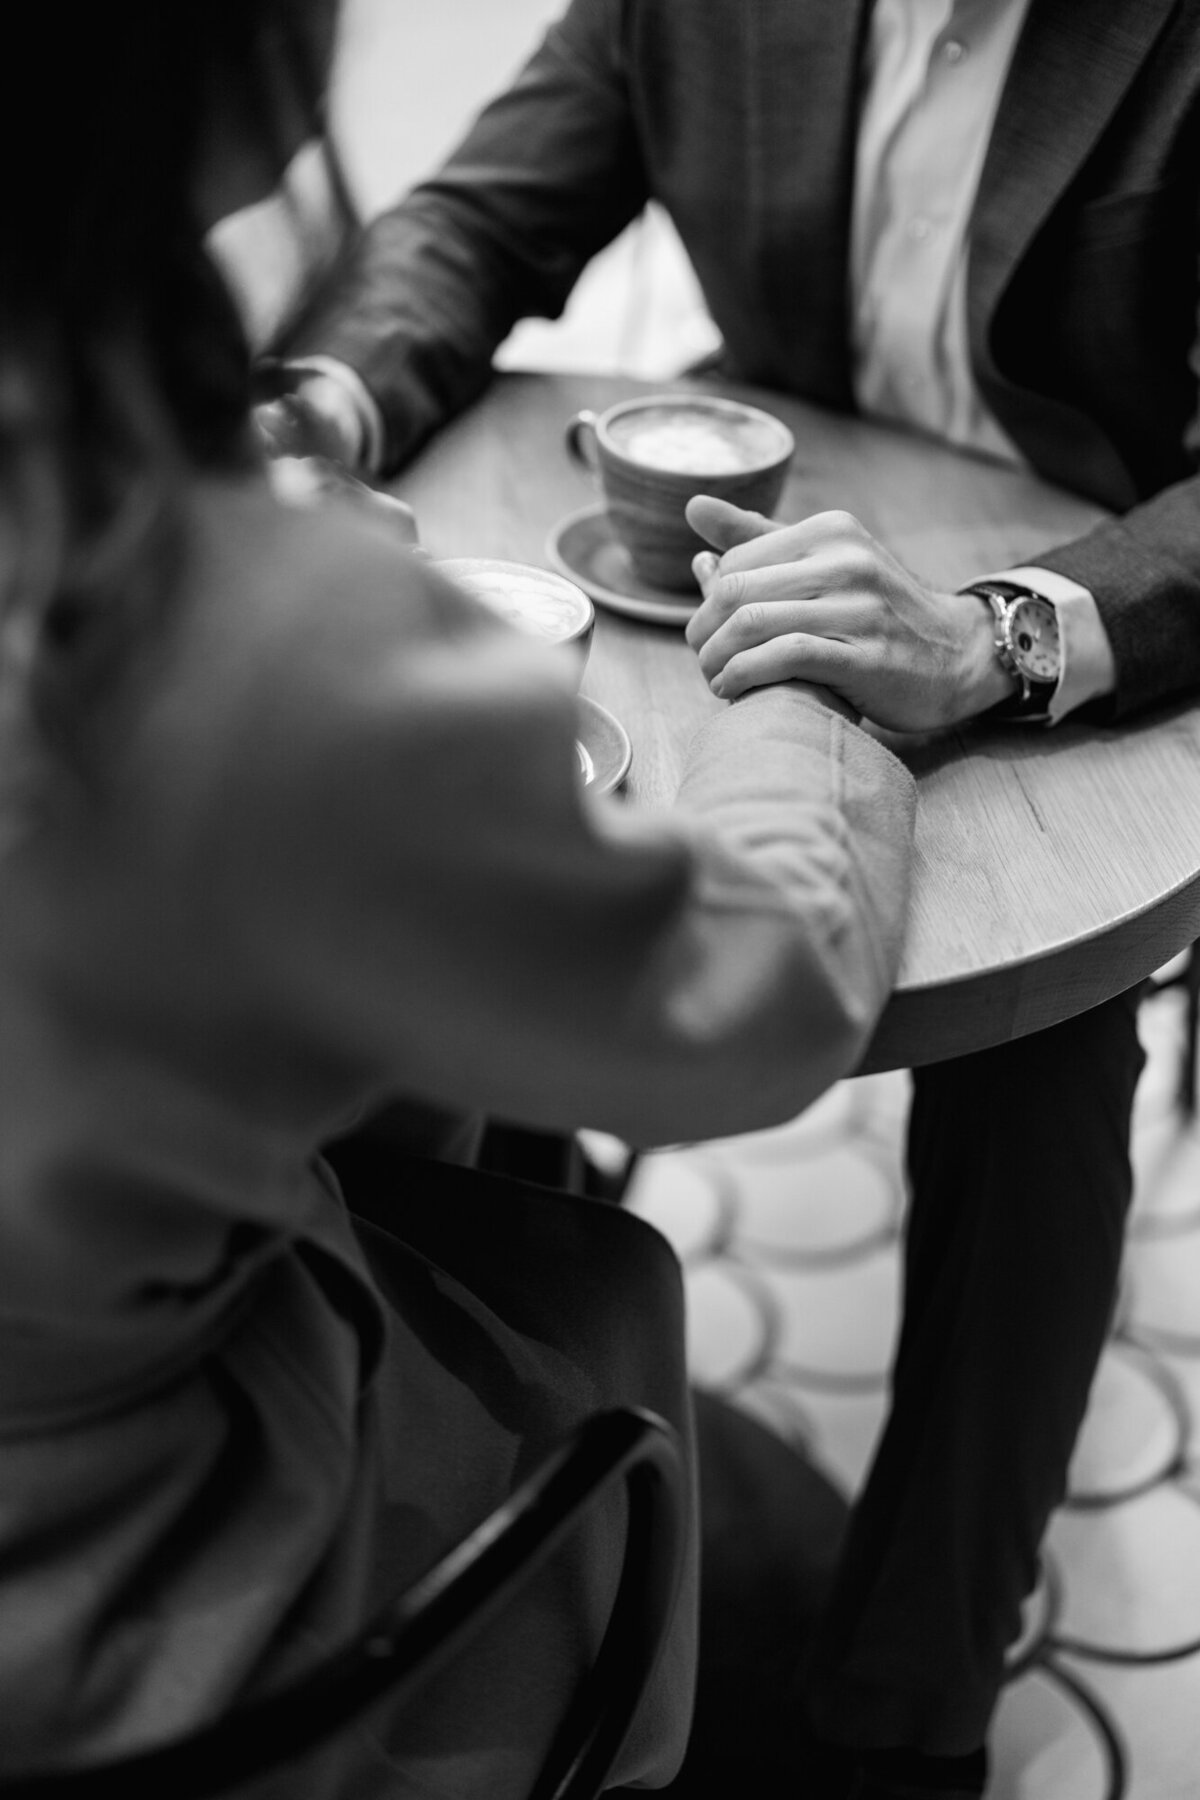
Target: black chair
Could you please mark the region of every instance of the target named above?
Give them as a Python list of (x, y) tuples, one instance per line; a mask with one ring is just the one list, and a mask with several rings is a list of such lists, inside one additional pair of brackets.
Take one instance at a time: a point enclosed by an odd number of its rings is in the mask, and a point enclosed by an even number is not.
[(36, 1771), (0, 1779), (0, 1800), (207, 1800), (270, 1770), (282, 1768), (318, 1746), (381, 1699), (405, 1700), (493, 1617), (564, 1539), (595, 1498), (623, 1478), (628, 1490), (628, 1539), (618, 1589), (602, 1645), (558, 1730), (529, 1800), (595, 1800), (624, 1741), (664, 1640), (678, 1584), (683, 1540), (682, 1471), (675, 1434), (656, 1414), (624, 1407), (593, 1416), (500, 1507), (407, 1593), (376, 1617), (357, 1639), (302, 1679), (178, 1740), (115, 1761), (65, 1770)]

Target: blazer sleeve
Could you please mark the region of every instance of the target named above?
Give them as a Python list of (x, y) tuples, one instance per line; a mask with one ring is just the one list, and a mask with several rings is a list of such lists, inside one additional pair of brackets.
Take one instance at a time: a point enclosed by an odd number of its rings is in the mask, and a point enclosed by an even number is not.
[[(246, 964), (296, 1003), (300, 1020), (320, 1021), (319, 1039), (374, 1069), (380, 1097), (399, 1091), (556, 1130), (591, 1124), (643, 1145), (745, 1130), (791, 1117), (857, 1061), (895, 978), (905, 912), (914, 805), (911, 776), (885, 749), (813, 695), (794, 686), (759, 691), (714, 715), (693, 744), (676, 806), (658, 815), (615, 800), (590, 800), (577, 775), (574, 695), (556, 654), (507, 628), (420, 564), (409, 563), (398, 636), (396, 571), (390, 550), (377, 604), (356, 578), (354, 612), (331, 631), (327, 595), (314, 601), (312, 633), (326, 665), (318, 678), (313, 650), (276, 646), (245, 701), (257, 749), (238, 754), (245, 855), (273, 878), (255, 883)], [(337, 556), (343, 592), (349, 558), (326, 526), (319, 557)], [(265, 784), (257, 798), (247, 790), (248, 768)]]
[(1085, 709), (1090, 717), (1119, 718), (1159, 700), (1200, 688), (1200, 476), (1171, 486), (1120, 517), (1102, 523), (1079, 540), (1028, 559), (1070, 577), (1092, 591), (1116, 661), (1116, 686), (1113, 695)]
[(477, 395), (489, 377), (493, 352), (518, 320), (529, 315), (557, 317), (585, 264), (639, 213), (649, 196), (627, 96), (620, 49), (620, 7), (615, 0), (575, 0), (510, 87), (487, 107), (439, 172), (371, 224), (275, 352), (286, 359), (319, 353), (335, 357), (357, 370), (380, 407), (384, 425), (383, 470), (388, 473), (407, 459), (437, 426)]

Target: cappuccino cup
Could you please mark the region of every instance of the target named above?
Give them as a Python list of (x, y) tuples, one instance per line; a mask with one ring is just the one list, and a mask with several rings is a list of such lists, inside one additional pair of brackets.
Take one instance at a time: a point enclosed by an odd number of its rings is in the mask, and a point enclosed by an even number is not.
[(594, 625), (594, 610), (591, 600), (580, 588), (563, 577), (537, 567), (491, 558), (458, 558), (439, 561), (438, 568), (463, 589), (514, 626), (546, 642), (564, 648), (574, 656), (581, 677), (588, 656)]
[(598, 414), (582, 410), (566, 425), (566, 448), (575, 460), (599, 476), (611, 529), (628, 554), (636, 577), (653, 587), (674, 591), (696, 590), (691, 559), (707, 545), (687, 524), (684, 508), (694, 494), (708, 494), (768, 515), (776, 508), (794, 451), (793, 434), (781, 420), (754, 406), (723, 397), (679, 393), (652, 395), (621, 402)]

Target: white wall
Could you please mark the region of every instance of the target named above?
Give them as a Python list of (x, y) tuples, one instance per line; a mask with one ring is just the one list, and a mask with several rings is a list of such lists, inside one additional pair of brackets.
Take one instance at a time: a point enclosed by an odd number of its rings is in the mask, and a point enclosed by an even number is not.
[[(331, 115), (352, 191), (366, 216), (378, 211), (435, 165), (477, 110), (514, 73), (561, 7), (552, 0), (441, 0), (414, 6), (411, 0), (345, 0)], [(618, 369), (663, 379), (711, 349), (717, 338), (669, 221), (655, 209), (595, 262), (581, 281), (561, 322), (529, 321), (520, 326), (498, 356), (504, 366)]]
[(516, 71), (560, 7), (551, 0), (343, 0), (337, 60), (330, 100), (333, 127), (353, 193), (367, 217), (381, 209), (434, 166), (482, 104)]
[[(483, 103), (513, 75), (560, 8), (555, 0), (344, 0), (330, 103), (332, 129), (353, 198), (364, 217), (377, 213), (436, 165)], [(691, 271), (666, 216), (653, 209), (595, 261), (581, 280), (561, 322), (526, 321), (517, 328), (497, 359), (505, 366), (619, 370), (663, 380), (708, 351), (717, 340)], [(269, 203), (221, 224), (215, 244), (241, 293), (252, 333), (258, 341), (270, 333), (302, 275), (291, 224), (280, 208)], [(313, 195), (316, 170), (300, 167), (297, 187)], [(319, 193), (311, 209), (320, 212)]]

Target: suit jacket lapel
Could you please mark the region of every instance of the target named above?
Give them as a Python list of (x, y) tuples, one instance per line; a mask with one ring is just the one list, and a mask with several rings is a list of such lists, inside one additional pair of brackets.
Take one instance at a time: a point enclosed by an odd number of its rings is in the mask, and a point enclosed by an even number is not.
[(756, 17), (756, 51), (744, 100), (757, 151), (750, 205), (761, 232), (759, 275), (768, 315), (776, 321), (793, 385), (832, 405), (853, 405), (846, 327), (847, 279), (861, 43), (872, 0), (749, 0)]
[(968, 318), (972, 363), (985, 398), (1014, 441), (1028, 453), (1045, 475), (1122, 508), (1137, 498), (1133, 478), (1110, 439), (1086, 413), (1022, 385), (1013, 371), (997, 368), (991, 349), (992, 325), (1008, 284), (1033, 240), (1107, 126), (1173, 8), (1171, 0), (1032, 0), (998, 112), (971, 221), (968, 284)]
[(977, 366), (987, 359), (985, 333), (1014, 268), (1107, 125), (1173, 8), (1175, 0), (1033, 0), (1000, 103), (971, 222), (970, 303), (973, 349)]

